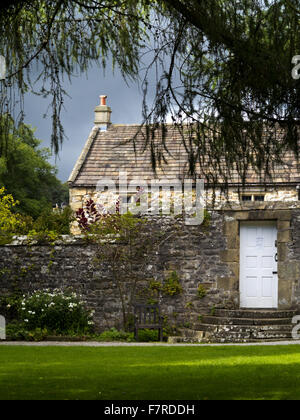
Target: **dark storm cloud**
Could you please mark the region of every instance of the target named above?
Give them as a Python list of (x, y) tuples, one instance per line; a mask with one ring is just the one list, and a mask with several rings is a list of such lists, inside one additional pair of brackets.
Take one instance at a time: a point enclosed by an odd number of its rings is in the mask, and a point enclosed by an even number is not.
[[(112, 123), (127, 124), (140, 123), (142, 119), (142, 94), (138, 87), (138, 83), (131, 83), (128, 87), (124, 80), (117, 70), (114, 76), (108, 67), (104, 76), (102, 70), (98, 68), (92, 68), (88, 73), (88, 78), (84, 75), (72, 78), (72, 83), (67, 82), (63, 85), (71, 98), (65, 98), (65, 109), (62, 113), (62, 121), (66, 136), (69, 137), (64, 142), (61, 150), (57, 159), (53, 157), (51, 163), (56, 164), (58, 168), (58, 177), (64, 182), (67, 180), (93, 126), (95, 106), (99, 104), (99, 95), (104, 94), (108, 95), (107, 103), (112, 109)], [(25, 122), (36, 128), (36, 137), (43, 141), (42, 147), (50, 147), (51, 131), (51, 109), (49, 109), (48, 116), (43, 118), (51, 99), (50, 97), (46, 99), (32, 94), (28, 94), (25, 98)]]

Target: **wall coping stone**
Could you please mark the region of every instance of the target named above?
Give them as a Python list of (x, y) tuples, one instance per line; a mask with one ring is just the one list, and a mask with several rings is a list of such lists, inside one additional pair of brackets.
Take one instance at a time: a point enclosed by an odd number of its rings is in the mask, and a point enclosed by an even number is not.
[[(31, 239), (29, 240), (28, 236), (24, 235), (25, 236), (14, 236), (12, 242), (7, 244), (1, 245), (0, 246), (1, 247), (6, 247), (25, 246), (29, 245), (33, 246), (37, 245), (38, 246), (48, 246), (51, 244), (49, 243), (40, 243), (37, 241)], [(55, 241), (55, 245), (73, 245), (82, 244), (85, 237), (84, 235), (61, 235), (60, 239), (59, 239)]]

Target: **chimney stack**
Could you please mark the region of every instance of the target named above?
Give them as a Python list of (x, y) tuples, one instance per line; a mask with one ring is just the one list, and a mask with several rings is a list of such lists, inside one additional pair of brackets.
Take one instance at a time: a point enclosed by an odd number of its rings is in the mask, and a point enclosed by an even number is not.
[(100, 98), (100, 105), (96, 106), (94, 111), (95, 113), (95, 119), (94, 124), (102, 130), (106, 132), (107, 128), (111, 125), (111, 108), (106, 105), (106, 101), (107, 97), (106, 95), (101, 95)]

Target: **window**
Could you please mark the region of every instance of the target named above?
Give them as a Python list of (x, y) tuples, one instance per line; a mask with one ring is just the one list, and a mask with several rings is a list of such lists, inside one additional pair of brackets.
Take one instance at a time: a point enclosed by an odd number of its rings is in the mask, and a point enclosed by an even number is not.
[(252, 196), (250, 195), (242, 195), (242, 200), (243, 202), (247, 202), (252, 201)]
[(265, 200), (265, 196), (263, 195), (255, 195), (254, 197), (254, 201), (260, 201), (261, 202)]

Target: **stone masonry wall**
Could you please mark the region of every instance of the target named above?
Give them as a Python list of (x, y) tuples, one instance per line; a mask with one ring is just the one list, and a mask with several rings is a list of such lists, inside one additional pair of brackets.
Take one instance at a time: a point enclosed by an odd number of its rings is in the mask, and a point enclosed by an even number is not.
[[(36, 290), (72, 287), (76, 291), (82, 294), (91, 309), (95, 309), (95, 319), (98, 329), (104, 329), (119, 325), (121, 320), (120, 302), (118, 296), (117, 289), (108, 270), (96, 268), (94, 262), (95, 245), (87, 244), (77, 237), (51, 247), (46, 245), (26, 246), (19, 241), (17, 245), (1, 246), (0, 251), (0, 295), (8, 294), (16, 290), (24, 292), (30, 292)], [(207, 312), (212, 305), (222, 304), (227, 295), (216, 289), (217, 277), (230, 276), (230, 270), (221, 260), (221, 252), (227, 246), (223, 232), (223, 215), (215, 213), (208, 227), (200, 226), (186, 226), (183, 220), (160, 218), (155, 224), (155, 228), (165, 232), (167, 239), (162, 246), (158, 256), (154, 255), (150, 257), (147, 272), (142, 274), (145, 278), (157, 280), (162, 282), (172, 271), (176, 271), (184, 291), (178, 296), (165, 296), (161, 297), (163, 312), (171, 323), (183, 324), (186, 320), (186, 314), (194, 310)], [(197, 299), (197, 290), (200, 283), (207, 291), (207, 296), (202, 299)]]
[[(239, 302), (238, 264), (239, 259), (238, 242), (238, 220), (258, 220), (258, 210), (237, 212), (238, 217), (234, 218), (234, 210), (229, 211), (219, 211), (211, 212), (211, 219), (201, 226), (187, 226), (182, 219), (162, 217), (157, 219), (152, 228), (165, 232), (167, 239), (160, 249), (159, 254), (150, 256), (146, 272), (141, 274), (146, 278), (164, 282), (171, 272), (176, 271), (184, 291), (176, 296), (160, 295), (162, 311), (170, 325), (185, 326), (201, 315), (210, 313), (213, 307), (238, 308)], [(48, 245), (36, 245), (28, 246), (19, 241), (14, 244), (0, 247), (0, 295), (5, 295), (15, 291), (28, 292), (43, 289), (65, 288), (70, 287), (82, 294), (90, 309), (95, 309), (95, 321), (98, 329), (103, 330), (114, 326), (119, 327), (121, 323), (121, 309), (116, 286), (108, 269), (104, 267), (97, 268), (94, 263), (95, 245), (87, 243), (77, 237), (65, 239), (53, 247)], [(278, 222), (281, 227), (279, 256), (282, 261), (282, 267), (286, 267), (283, 274), (284, 278), (279, 279), (282, 288), (286, 287), (289, 294), (288, 306), (300, 305), (300, 209), (295, 209), (287, 215), (277, 216), (283, 218)], [(203, 295), (200, 299), (197, 293), (200, 284)], [(271, 218), (271, 210), (265, 217)], [(291, 221), (286, 220), (290, 217)]]
[(293, 302), (295, 306), (300, 307), (300, 211), (294, 211), (293, 214), (291, 224), (291, 234), (290, 241), (287, 252), (287, 259), (289, 262), (287, 269), (289, 277), (294, 279), (292, 286), (292, 290)]

